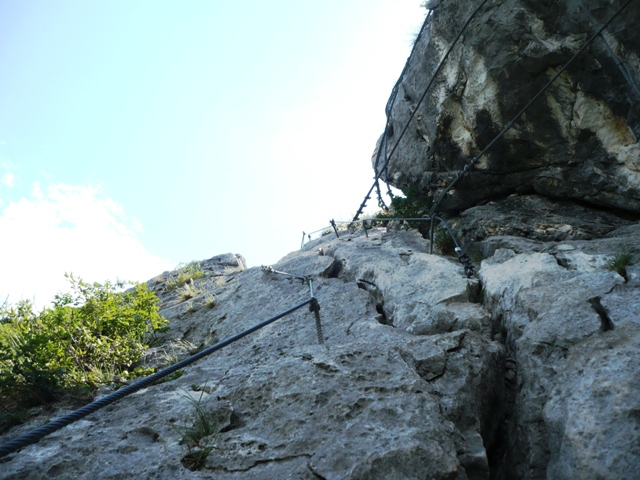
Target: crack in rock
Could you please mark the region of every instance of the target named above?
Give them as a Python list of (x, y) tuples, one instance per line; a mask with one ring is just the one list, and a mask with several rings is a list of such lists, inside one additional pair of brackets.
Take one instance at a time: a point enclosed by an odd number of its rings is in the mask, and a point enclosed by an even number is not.
[(597, 296), (589, 299), (588, 300), (593, 309), (599, 316), (602, 323), (602, 331), (604, 332), (609, 331), (614, 329), (614, 324), (608, 313), (606, 309), (601, 303), (601, 297)]

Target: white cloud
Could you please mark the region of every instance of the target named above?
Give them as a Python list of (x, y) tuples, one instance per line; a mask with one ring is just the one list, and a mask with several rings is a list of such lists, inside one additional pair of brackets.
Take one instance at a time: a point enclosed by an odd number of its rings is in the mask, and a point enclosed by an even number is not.
[(2, 241), (0, 249), (0, 303), (8, 294), (12, 303), (22, 298), (35, 299), (36, 304), (41, 307), (48, 303), (56, 292), (67, 289), (64, 272), (73, 272), (88, 281), (99, 281), (121, 279), (144, 281), (172, 267), (173, 263), (148, 252), (136, 236), (140, 227), (138, 222), (127, 220), (122, 207), (94, 186), (71, 186), (63, 184), (55, 184), (42, 191), (40, 184), (34, 183), (31, 198), (9, 203), (0, 212), (0, 237)]
[(36, 199), (40, 200), (43, 198), (43, 194), (41, 189), (40, 182), (35, 181), (32, 185), (31, 192), (32, 197)]
[(10, 188), (14, 187), (15, 178), (13, 174), (11, 172), (7, 172), (0, 180), (0, 182)]

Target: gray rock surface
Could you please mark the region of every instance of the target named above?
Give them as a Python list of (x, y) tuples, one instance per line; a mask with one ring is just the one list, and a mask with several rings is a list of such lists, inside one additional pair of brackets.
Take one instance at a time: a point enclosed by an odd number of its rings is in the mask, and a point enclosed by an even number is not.
[[(640, 287), (635, 276), (637, 266), (630, 268), (629, 281), (607, 268), (602, 254), (620, 252), (611, 248), (612, 240), (623, 246), (628, 238), (639, 239), (640, 225), (627, 228), (620, 237), (589, 241), (571, 241), (543, 246), (544, 252), (518, 253), (504, 249), (497, 250), (494, 256), (484, 261), (479, 273), (485, 292), (485, 305), (504, 336), (508, 362), (515, 372), (508, 381), (507, 432), (511, 447), (501, 466), (503, 478), (632, 478), (640, 469), (640, 455), (631, 445), (640, 444), (640, 418), (625, 414), (618, 414), (615, 405), (609, 405), (612, 414), (599, 406), (599, 396), (612, 385), (620, 385), (621, 392), (611, 391), (610, 395), (619, 397), (628, 411), (640, 408), (640, 397), (633, 394), (640, 365), (630, 346), (638, 342), (638, 302)], [(616, 358), (614, 367), (605, 367), (607, 354)], [(600, 415), (595, 423), (584, 415)], [(625, 432), (624, 441), (613, 432)], [(587, 360), (600, 356), (602, 363)], [(604, 370), (609, 377), (603, 384)], [(606, 470), (616, 462), (618, 467)], [(638, 242), (633, 248), (638, 254)], [(616, 337), (626, 339), (617, 343)]]
[(615, 479), (637, 479), (640, 463), (640, 433), (638, 429), (640, 410), (640, 370), (630, 371), (628, 365), (640, 365), (640, 335), (637, 317), (635, 324), (628, 324), (581, 342), (578, 348), (573, 349), (558, 373), (555, 386), (544, 409), (545, 422), (548, 426), (551, 456), (547, 471), (550, 477), (561, 479), (590, 478)]
[[(11, 456), (0, 468), (0, 478), (183, 478), (258, 479), (291, 478), (360, 479), (489, 478), (488, 445), (495, 442), (502, 415), (488, 407), (501, 404), (504, 346), (482, 335), (481, 329), (466, 329), (464, 318), (457, 329), (450, 325), (425, 337), (407, 333), (413, 319), (440, 302), (467, 304), (467, 281), (460, 266), (448, 259), (427, 254), (424, 240), (415, 232), (388, 233), (377, 228), (366, 239), (362, 234), (332, 240), (328, 237), (284, 258), (275, 268), (312, 277), (320, 306), (327, 349), (317, 344), (313, 317), (307, 307), (186, 369), (179, 378), (145, 389)], [(189, 300), (181, 300), (175, 292), (164, 292), (169, 272), (149, 281), (163, 298), (163, 312), (172, 322), (166, 338), (165, 351), (191, 344), (200, 347), (231, 336), (307, 299), (309, 292), (301, 281), (238, 266), (193, 282), (206, 291)], [(174, 425), (188, 425), (196, 413), (189, 398), (201, 398), (201, 407), (220, 420), (214, 449), (201, 470), (191, 471), (180, 463), (188, 453)], [(39, 417), (3, 436), (2, 441), (35, 426)], [(209, 309), (202, 298), (214, 294), (218, 303)], [(378, 312), (377, 302), (383, 302), (388, 315)], [(315, 253), (319, 242), (324, 247), (324, 257)], [(437, 288), (423, 288), (433, 279)]]
[[(449, 183), (465, 164), (478, 154), (552, 76), (576, 53), (595, 30), (577, 0), (550, 2), (518, 0), (488, 2), (472, 21), (434, 82), (424, 102), (418, 104), (439, 62), (480, 0), (447, 0), (439, 3), (402, 80), (391, 114), (391, 126), (385, 132), (390, 151), (414, 110), (416, 115), (390, 162), (387, 178), (397, 188), (416, 187), (426, 195), (436, 194)], [(503, 197), (512, 193), (537, 193), (558, 199), (571, 199), (640, 214), (640, 102), (599, 37), (527, 111), (508, 133), (463, 178), (442, 204), (441, 210), (464, 210), (483, 201)], [(640, 20), (640, 3), (632, 2), (606, 29), (605, 37), (620, 61), (625, 63), (636, 86), (640, 84), (640, 41), (634, 31)], [(604, 24), (624, 2), (615, 1), (583, 0), (597, 24)]]
[(505, 199), (470, 208), (460, 214), (460, 234), (467, 243), (482, 241), (490, 237), (503, 236), (514, 236), (546, 242), (600, 238), (618, 228), (634, 224), (632, 220), (622, 218), (611, 213), (592, 209), (567, 201), (553, 201), (539, 195), (523, 195), (513, 194)]
[[(540, 250), (520, 252), (503, 248), (482, 262), (477, 279), (467, 279), (455, 259), (428, 254), (427, 242), (415, 231), (369, 230), (369, 238), (360, 233), (325, 236), (290, 254), (274, 266), (277, 270), (311, 276), (319, 303), (326, 347), (317, 343), (313, 316), (306, 307), (185, 369), (182, 375), (138, 392), (2, 460), (0, 479), (100, 478), (341, 479), (514, 479), (631, 478), (640, 468), (640, 396), (638, 390), (640, 326), (640, 264), (628, 267), (627, 280), (606, 267), (607, 261), (622, 246), (640, 238), (640, 224), (614, 230), (607, 238), (536, 242)], [(238, 256), (221, 256), (205, 261), (211, 274), (193, 283), (203, 291), (188, 301), (164, 287), (170, 271), (149, 281), (163, 300), (162, 313), (171, 320), (170, 330), (145, 360), (159, 366), (237, 333), (310, 298), (304, 282), (246, 267)], [(217, 434), (203, 439), (215, 446), (200, 469), (188, 469), (188, 447), (181, 442), (180, 427), (193, 423), (196, 403), (217, 420)], [(0, 437), (2, 442), (66, 411), (48, 411)], [(204, 299), (216, 296), (215, 306)]]

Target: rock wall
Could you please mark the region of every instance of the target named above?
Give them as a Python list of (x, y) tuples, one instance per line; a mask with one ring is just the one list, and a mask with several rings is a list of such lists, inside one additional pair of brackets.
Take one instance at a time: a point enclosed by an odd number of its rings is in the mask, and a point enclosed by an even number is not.
[[(579, 478), (632, 479), (640, 469), (640, 395), (638, 377), (640, 370), (640, 265), (628, 267), (626, 279), (605, 267), (608, 256), (630, 245), (639, 253), (640, 224), (614, 229), (606, 239), (551, 241), (530, 240), (537, 247), (522, 249), (522, 239), (505, 235), (490, 257), (482, 261), (477, 278), (468, 279), (456, 259), (428, 253), (428, 244), (416, 231), (388, 231), (383, 228), (315, 240), (280, 260), (275, 269), (312, 277), (321, 312), (326, 347), (317, 343), (313, 315), (305, 308), (185, 369), (182, 375), (136, 393), (1, 460), (0, 479), (101, 478), (338, 479), (572, 479)], [(162, 314), (171, 320), (169, 332), (145, 359), (158, 367), (237, 333), (310, 297), (304, 283), (254, 268), (245, 270), (242, 257), (226, 254), (202, 263), (210, 275), (194, 283), (204, 291), (188, 301), (164, 288), (169, 271), (148, 282), (162, 298)], [(189, 468), (188, 451), (177, 426), (189, 425), (195, 419), (194, 400), (217, 419), (216, 434), (209, 439), (215, 447), (198, 470)], [(28, 422), (0, 436), (2, 442), (66, 411), (41, 409)]]
[[(462, 244), (476, 262), (477, 276), (468, 279), (457, 259), (430, 253), (430, 245), (418, 232), (383, 228), (323, 237), (284, 257), (274, 268), (312, 278), (322, 320), (325, 345), (318, 345), (313, 315), (305, 308), (202, 360), (164, 382), (145, 389), (0, 460), (0, 479), (106, 478), (323, 479), (327, 480), (438, 479), (637, 479), (640, 468), (640, 263), (612, 271), (610, 261), (623, 252), (640, 257), (640, 160), (638, 98), (599, 38), (463, 179), (441, 204)], [(429, 1), (434, 12), (403, 77), (385, 136), (393, 145), (412, 113), (416, 118), (389, 163), (388, 180), (398, 188), (415, 187), (427, 197), (441, 190), (584, 43), (595, 29), (577, 1), (491, 0), (478, 12), (422, 104), (417, 103), (436, 65), (480, 0)], [(200, 263), (207, 275), (192, 285), (201, 292), (190, 300), (166, 287), (170, 271), (148, 281), (162, 301), (161, 313), (170, 320), (170, 331), (144, 357), (145, 364), (159, 368), (242, 331), (310, 298), (304, 282), (247, 267), (241, 255), (225, 254)], [(604, 34), (634, 84), (640, 84), (639, 38), (640, 2), (632, 2)], [(198, 418), (195, 406), (215, 419), (215, 432), (200, 439), (211, 450), (197, 466), (182, 434)], [(69, 411), (74, 405), (62, 404), (35, 409), (26, 423), (0, 435), (1, 443)], [(603, 23), (622, 4), (622, 0), (583, 0), (596, 22)]]
[[(467, 19), (482, 1), (445, 0), (430, 3), (434, 8), (430, 22), (413, 55), (398, 90), (385, 140), (392, 147), (411, 116), (416, 115), (390, 161), (386, 179), (400, 190), (415, 186), (426, 195), (433, 195), (442, 190), (471, 159), (476, 156), (578, 50), (596, 30), (590, 21), (589, 14), (600, 26), (625, 2), (621, 0), (563, 0), (559, 1), (497, 0), (487, 2), (473, 19), (437, 76), (424, 101), (418, 104), (440, 61)], [(640, 38), (636, 32), (640, 19), (640, 4), (632, 1), (605, 31), (604, 36), (615, 55), (611, 54), (602, 38), (597, 38), (591, 45), (526, 112), (507, 133), (463, 178), (442, 204), (441, 211), (458, 211), (514, 193), (536, 193), (558, 199), (571, 199), (616, 210), (640, 213), (640, 89)], [(616, 65), (623, 62), (635, 90)], [(583, 1), (589, 16), (581, 7)]]

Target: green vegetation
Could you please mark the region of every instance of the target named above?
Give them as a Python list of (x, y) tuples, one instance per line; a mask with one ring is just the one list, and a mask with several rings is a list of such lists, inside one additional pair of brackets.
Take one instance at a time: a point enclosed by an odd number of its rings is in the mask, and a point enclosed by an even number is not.
[(634, 264), (638, 261), (636, 260), (632, 251), (626, 250), (610, 258), (607, 264), (608, 268), (616, 272), (627, 280), (628, 280), (626, 267)]
[(201, 404), (202, 397), (206, 389), (206, 384), (200, 391), (200, 395), (197, 400), (188, 394), (182, 395), (194, 406), (195, 412), (195, 416), (190, 425), (176, 425), (172, 427), (181, 435), (181, 442), (187, 446), (188, 453), (182, 460), (183, 465), (191, 470), (198, 470), (203, 466), (207, 457), (214, 448), (218, 432), (218, 421), (215, 413), (205, 411)]
[[(423, 218), (427, 216), (432, 205), (432, 199), (421, 194), (420, 190), (416, 187), (409, 187), (404, 193), (405, 197), (403, 197), (392, 195), (391, 205), (393, 213), (392, 217), (401, 218)], [(415, 228), (417, 225), (411, 225)]]
[(454, 240), (446, 228), (440, 225), (434, 229), (434, 244), (437, 249), (439, 249), (442, 255), (447, 255), (452, 256), (456, 255), (455, 249), (456, 245)]
[(182, 299), (187, 300), (195, 297), (199, 295), (204, 292), (204, 289), (198, 287), (194, 284), (192, 280), (188, 281), (190, 282), (184, 284), (183, 286), (179, 287), (177, 291)]
[(207, 308), (212, 309), (217, 305), (217, 299), (215, 295), (209, 293), (205, 295), (204, 300), (204, 304)]
[[(63, 394), (89, 392), (101, 385), (112, 382), (115, 376), (131, 378), (148, 373), (148, 369), (136, 365), (141, 355), (153, 340), (156, 332), (165, 331), (167, 320), (159, 315), (158, 299), (145, 284), (132, 284), (125, 282), (87, 283), (71, 275), (67, 275), (72, 291), (56, 295), (52, 306), (36, 314), (30, 301), (21, 301), (16, 306), (4, 305), (0, 308), (0, 416), (13, 415), (21, 409), (56, 400)], [(133, 285), (126, 291), (121, 291), (126, 285)]]
[(187, 264), (183, 264), (179, 265), (176, 273), (167, 280), (166, 287), (169, 291), (175, 290), (183, 286), (189, 282), (196, 280), (205, 276), (205, 272), (201, 269), (200, 262), (194, 261)]
[[(432, 199), (424, 195), (420, 192), (419, 188), (412, 186), (403, 191), (404, 196), (395, 195), (391, 194), (391, 211), (379, 211), (378, 218), (424, 218), (428, 216), (432, 203)], [(424, 221), (408, 221), (401, 224), (405, 228), (412, 228), (417, 229), (424, 238), (428, 238), (430, 227), (430, 222)]]

